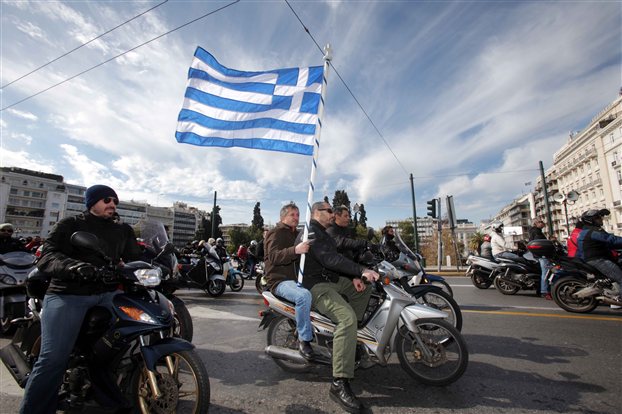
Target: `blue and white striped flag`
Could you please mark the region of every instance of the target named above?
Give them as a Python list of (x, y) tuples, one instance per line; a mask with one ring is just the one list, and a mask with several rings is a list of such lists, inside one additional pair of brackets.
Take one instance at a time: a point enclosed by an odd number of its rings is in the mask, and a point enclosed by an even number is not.
[(260, 72), (247, 72), (230, 69), (218, 63), (214, 57), (202, 48), (197, 47), (192, 64), (189, 70), (184, 102), (178, 118), (177, 130), (175, 135), (178, 142), (202, 146), (241, 147), (312, 155), (321, 94), (323, 66), (272, 70)]

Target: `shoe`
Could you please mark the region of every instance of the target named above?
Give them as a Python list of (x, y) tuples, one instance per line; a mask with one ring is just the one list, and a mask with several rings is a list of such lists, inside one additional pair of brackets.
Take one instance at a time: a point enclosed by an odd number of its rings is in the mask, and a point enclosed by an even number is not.
[(302, 356), (307, 360), (309, 360), (313, 359), (315, 355), (313, 350), (310, 344), (310, 342), (306, 341), (299, 341), (299, 351)]
[(610, 308), (613, 309), (622, 309), (622, 306), (618, 305), (612, 305), (614, 304), (610, 305)]
[(541, 293), (538, 291), (536, 291), (535, 296), (538, 297), (542, 297)]
[(552, 300), (552, 295), (549, 293), (548, 293), (543, 297), (547, 300)]
[(337, 403), (346, 411), (350, 413), (359, 413), (365, 408), (350, 388), (349, 379), (335, 378), (332, 383), (329, 394), (331, 399)]

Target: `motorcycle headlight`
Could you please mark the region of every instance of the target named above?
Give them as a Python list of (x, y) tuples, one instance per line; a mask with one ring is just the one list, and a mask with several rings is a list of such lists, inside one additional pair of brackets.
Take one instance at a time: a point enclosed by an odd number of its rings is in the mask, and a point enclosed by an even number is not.
[(145, 312), (138, 308), (132, 307), (120, 306), (119, 308), (127, 315), (132, 319), (138, 321), (154, 324), (157, 324), (158, 322)]
[(161, 281), (161, 277), (162, 273), (160, 268), (155, 268), (153, 269), (139, 269), (134, 272), (134, 274), (141, 285), (149, 287), (154, 286), (158, 286)]
[(17, 280), (12, 276), (8, 274), (0, 274), (0, 282), (5, 284), (8, 285), (15, 285), (17, 284)]

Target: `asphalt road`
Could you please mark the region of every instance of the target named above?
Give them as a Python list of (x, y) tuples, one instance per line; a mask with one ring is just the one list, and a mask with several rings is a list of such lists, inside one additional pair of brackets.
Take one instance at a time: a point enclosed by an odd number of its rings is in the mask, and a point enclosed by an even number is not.
[[(442, 388), (424, 386), (411, 379), (400, 367), (395, 355), (387, 367), (375, 367), (357, 371), (353, 387), (372, 413), (550, 413), (622, 413), (622, 311), (602, 307), (589, 314), (570, 314), (560, 309), (552, 302), (521, 292), (514, 296), (502, 296), (493, 287), (485, 291), (475, 289), (465, 277), (447, 278), (454, 289), (455, 298), (462, 308), (464, 320), (463, 333), (470, 352), (470, 361), (466, 373), (455, 384)], [(193, 317), (195, 334), (194, 343), (209, 372), (212, 392), (210, 413), (340, 413), (340, 408), (327, 397), (331, 374), (330, 367), (320, 367), (310, 373), (297, 375), (286, 373), (279, 368), (263, 353), (266, 332), (257, 330), (262, 301), (250, 284), (240, 293), (229, 292), (219, 298), (209, 298), (199, 291), (181, 291), (180, 296), (186, 303)], [(2, 366), (0, 370), (0, 413), (15, 413), (23, 393)], [(0, 346), (9, 341), (0, 338)]]

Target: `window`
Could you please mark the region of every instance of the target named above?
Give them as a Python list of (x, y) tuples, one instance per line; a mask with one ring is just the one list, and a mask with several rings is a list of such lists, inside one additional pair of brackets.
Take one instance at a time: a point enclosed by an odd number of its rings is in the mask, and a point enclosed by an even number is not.
[(50, 221), (49, 224), (51, 226), (55, 225), (57, 223), (54, 221)]
[(12, 195), (16, 195), (18, 194), (18, 190), (15, 188), (11, 188), (10, 190), (10, 194)]
[(30, 197), (30, 191), (25, 191), (27, 190), (23, 191), (23, 195), (27, 197)]

